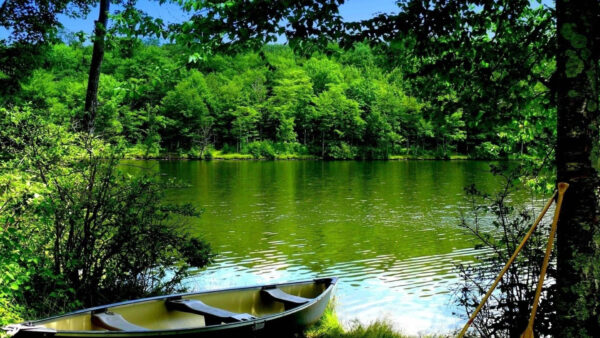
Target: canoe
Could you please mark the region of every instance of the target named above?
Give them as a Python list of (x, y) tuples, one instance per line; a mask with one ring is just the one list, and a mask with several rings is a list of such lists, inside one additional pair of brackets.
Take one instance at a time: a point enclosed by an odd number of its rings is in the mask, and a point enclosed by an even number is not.
[(298, 331), (315, 322), (322, 316), (338, 279), (334, 277), (303, 281), (201, 292), (162, 296), (133, 300), (85, 309), (58, 316), (25, 323), (11, 325), (2, 328), (9, 334), (19, 338), (24, 337), (163, 337), (167, 336), (188, 337), (227, 337), (284, 336)]

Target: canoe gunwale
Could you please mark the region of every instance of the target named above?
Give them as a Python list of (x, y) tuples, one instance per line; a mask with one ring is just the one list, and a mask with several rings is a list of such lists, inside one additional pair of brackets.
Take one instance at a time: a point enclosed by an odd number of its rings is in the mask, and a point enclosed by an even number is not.
[(209, 332), (233, 329), (246, 326), (252, 326), (254, 330), (261, 330), (264, 326), (266, 322), (289, 316), (306, 309), (318, 303), (325, 297), (329, 297), (338, 282), (338, 277), (326, 277), (307, 280), (297, 281), (265, 285), (258, 285), (228, 288), (197, 292), (192, 292), (151, 297), (132, 300), (98, 306), (75, 311), (61, 315), (46, 318), (38, 320), (25, 322), (17, 325), (21, 325), (23, 331), (28, 331), (26, 326), (35, 325), (43, 325), (43, 322), (47, 322), (85, 313), (96, 313), (105, 311), (109, 308), (156, 300), (169, 299), (204, 294), (216, 293), (230, 291), (240, 291), (256, 289), (263, 290), (261, 289), (300, 284), (319, 283), (328, 283), (327, 288), (320, 293), (317, 297), (311, 298), (309, 302), (281, 312), (268, 315), (251, 320), (186, 328), (153, 330), (109, 331), (74, 331), (47, 329), (43, 331), (56, 336), (67, 337), (71, 336), (76, 337), (89, 336), (87, 337), (106, 336), (118, 337), (178, 335), (183, 334), (187, 335), (196, 333)]

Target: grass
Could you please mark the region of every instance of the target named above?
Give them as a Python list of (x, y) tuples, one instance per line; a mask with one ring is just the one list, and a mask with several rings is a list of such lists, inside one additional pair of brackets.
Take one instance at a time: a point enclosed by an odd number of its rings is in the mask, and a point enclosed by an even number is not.
[(333, 307), (334, 306), (329, 305), (323, 316), (319, 322), (305, 331), (305, 336), (308, 338), (332, 338), (336, 337), (349, 338), (357, 337), (370, 338), (405, 338), (406, 336), (394, 331), (389, 323), (382, 321), (378, 321), (365, 326), (357, 322), (354, 323), (350, 329), (344, 329), (337, 316)]
[(467, 160), (471, 158), (467, 155), (456, 154), (450, 155), (446, 158), (444, 158), (434, 155), (408, 155), (404, 154), (406, 155), (390, 155), (388, 159), (389, 160), (444, 160), (442, 159), (451, 160)]
[(276, 154), (276, 159), (281, 160), (309, 160), (320, 159), (320, 157), (312, 155), (292, 154), (278, 154), (277, 156)]
[[(211, 152), (212, 159), (229, 160), (249, 160), (256, 159), (252, 154), (232, 153), (223, 153), (219, 150), (215, 150)], [(286, 153), (282, 154), (276, 154), (274, 159), (279, 160), (304, 160), (317, 159), (320, 158), (312, 155), (308, 155), (291, 153)], [(261, 157), (257, 159), (264, 159), (266, 158)]]
[[(343, 338), (407, 338), (411, 337), (397, 331), (393, 328), (392, 324), (384, 320), (378, 320), (368, 325), (364, 325), (356, 321), (352, 324), (350, 328), (344, 328), (338, 318), (335, 312), (333, 301), (331, 301), (320, 321), (313, 326), (309, 327), (304, 333), (304, 336), (308, 338), (334, 338), (338, 337)], [(428, 337), (442, 337), (440, 336), (425, 336)]]
[[(212, 151), (212, 159), (231, 160), (248, 160), (257, 159), (252, 154), (232, 153), (222, 153), (218, 150)], [(314, 160), (321, 159), (319, 156), (302, 154), (286, 153), (282, 154), (276, 154), (274, 160)], [(431, 155), (421, 155), (417, 156), (413, 155), (391, 155), (387, 160), (440, 160), (441, 158)], [(452, 155), (447, 159), (452, 160), (466, 160), (470, 158), (466, 155)], [(260, 159), (265, 159), (262, 156)]]
[(438, 160), (442, 158), (440, 158), (433, 155), (390, 155), (387, 160)]
[(250, 160), (255, 158), (250, 154), (232, 153), (221, 153), (221, 151), (217, 150), (211, 152), (212, 156), (212, 159), (233, 160)]

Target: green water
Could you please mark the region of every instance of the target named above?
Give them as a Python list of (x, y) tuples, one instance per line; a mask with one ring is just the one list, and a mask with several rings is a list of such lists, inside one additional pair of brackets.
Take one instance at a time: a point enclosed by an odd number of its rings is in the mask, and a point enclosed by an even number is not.
[(337, 313), (344, 322), (356, 319), (367, 322), (380, 318), (387, 318), (407, 333), (432, 332), (446, 332), (462, 323), (460, 319), (453, 316), (450, 287), (457, 280), (453, 268), (456, 263), (472, 259), (474, 252), (471, 240), (457, 227), (460, 210), (467, 208), (462, 188), (473, 183), (491, 191), (498, 182), (488, 171), (488, 163), (473, 161), (379, 161), (372, 162), (266, 161), (148, 161), (140, 164), (189, 183), (191, 187), (170, 191), (169, 196), (181, 202), (190, 202), (206, 210), (201, 217), (190, 224), (192, 231), (203, 236), (219, 254), (214, 264), (196, 273), (189, 283), (194, 290), (202, 290), (335, 275), (341, 278), (336, 293)]

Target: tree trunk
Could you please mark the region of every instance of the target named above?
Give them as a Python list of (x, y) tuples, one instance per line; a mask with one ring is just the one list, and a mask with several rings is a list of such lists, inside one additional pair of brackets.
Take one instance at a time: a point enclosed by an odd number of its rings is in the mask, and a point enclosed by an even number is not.
[(90, 133), (94, 133), (94, 127), (98, 102), (97, 96), (101, 65), (104, 54), (105, 38), (107, 26), (110, 0), (100, 0), (99, 16), (95, 23), (93, 50), (88, 80), (88, 84), (87, 88), (82, 129)]
[(557, 264), (558, 269), (556, 302), (557, 318), (555, 328), (557, 337), (595, 337), (600, 331), (600, 239), (600, 225), (598, 219), (598, 177), (591, 158), (593, 148), (597, 143), (598, 94), (597, 89), (598, 73), (593, 44), (597, 43), (593, 37), (597, 29), (596, 16), (600, 13), (598, 0), (576, 1), (556, 0), (558, 49), (557, 60), (557, 76), (559, 84), (557, 90), (558, 109), (557, 142), (557, 180), (567, 182), (571, 185), (566, 193), (558, 227), (557, 244), (558, 253)]
[(324, 135), (324, 131), (322, 131), (322, 139), (321, 141), (322, 145), (321, 158), (323, 159), (325, 158), (324, 153), (325, 155), (325, 148)]

